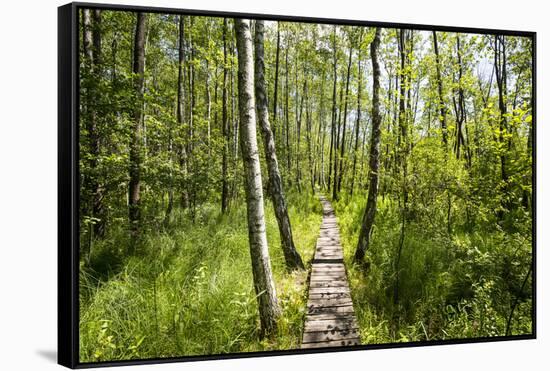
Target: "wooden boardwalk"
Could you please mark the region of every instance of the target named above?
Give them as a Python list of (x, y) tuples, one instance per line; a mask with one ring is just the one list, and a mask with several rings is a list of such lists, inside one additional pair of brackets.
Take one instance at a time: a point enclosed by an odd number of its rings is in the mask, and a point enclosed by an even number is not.
[(301, 348), (313, 348), (359, 345), (360, 343), (357, 322), (353, 307), (345, 267), (343, 261), (343, 251), (341, 246), (336, 217), (330, 203), (325, 197), (320, 196), (323, 209), (323, 218), (319, 237), (317, 241), (310, 279), (309, 293), (306, 317)]

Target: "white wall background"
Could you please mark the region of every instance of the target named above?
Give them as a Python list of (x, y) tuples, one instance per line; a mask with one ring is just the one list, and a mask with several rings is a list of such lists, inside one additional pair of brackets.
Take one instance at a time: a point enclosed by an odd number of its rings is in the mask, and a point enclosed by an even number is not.
[[(0, 16), (0, 370), (42, 370), (61, 369), (56, 363), (56, 185), (57, 149), (56, 136), (57, 6), (64, 4), (59, 0), (21, 1), (9, 0), (2, 3)], [(538, 276), (538, 340), (506, 342), (292, 356), (287, 356), (132, 367), (126, 369), (185, 370), (289, 370), (297, 368), (322, 370), (352, 368), (367, 370), (385, 369), (430, 370), (503, 370), (542, 369), (549, 359), (550, 335), (548, 316), (549, 270), (543, 270), (549, 259), (545, 247), (549, 240), (549, 193), (542, 193), (549, 183), (549, 171), (544, 167), (545, 161), (550, 161), (549, 130), (544, 119), (550, 112), (545, 103), (550, 82), (545, 68), (550, 62), (548, 11), (541, 0), (456, 0), (452, 1), (432, 0), (339, 0), (335, 1), (305, 0), (190, 0), (186, 1), (166, 0), (111, 0), (120, 3), (138, 5), (351, 19), (475, 27), (528, 30), (538, 32), (538, 121), (537, 125), (538, 171)]]

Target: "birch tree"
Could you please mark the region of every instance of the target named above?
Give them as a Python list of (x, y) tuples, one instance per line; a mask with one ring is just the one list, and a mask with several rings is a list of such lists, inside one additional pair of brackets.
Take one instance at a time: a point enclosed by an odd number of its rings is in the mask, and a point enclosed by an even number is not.
[(240, 121), (241, 147), (245, 177), (245, 187), (250, 250), (254, 283), (259, 309), (262, 335), (267, 335), (274, 332), (280, 312), (277, 300), (275, 285), (273, 279), (267, 241), (264, 211), (262, 181), (257, 139), (254, 88), (254, 73), (252, 49), (252, 39), (250, 29), (250, 20), (234, 19), (235, 24), (238, 58), (238, 101)]

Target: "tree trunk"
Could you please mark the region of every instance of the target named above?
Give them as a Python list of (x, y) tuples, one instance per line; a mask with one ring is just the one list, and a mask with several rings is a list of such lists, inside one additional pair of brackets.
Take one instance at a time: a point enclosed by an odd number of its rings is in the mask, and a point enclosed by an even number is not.
[[(348, 99), (349, 89), (350, 73), (352, 61), (352, 53), (353, 49), (350, 45), (349, 51), (349, 55), (347, 71), (346, 84), (344, 100), (344, 110), (342, 124), (342, 139), (340, 151), (340, 158), (338, 175), (337, 192), (336, 197), (341, 189), (341, 183), (342, 183), (345, 152), (346, 128), (347, 121)], [(338, 197), (335, 198), (338, 199)]]
[[(95, 183), (92, 187), (93, 193), (93, 215), (98, 219), (95, 225), (94, 234), (102, 238), (105, 235), (106, 217), (103, 206), (104, 190), (105, 192), (104, 185), (97, 177)], [(102, 64), (102, 55), (101, 51), (102, 39), (102, 30), (101, 28), (102, 12), (99, 8), (93, 11), (93, 27), (94, 29), (92, 37), (93, 43), (93, 71), (100, 79), (103, 73)], [(93, 147), (97, 154), (92, 156), (97, 167), (97, 158), (100, 153), (100, 147), (102, 140), (102, 138), (97, 127), (99, 119), (95, 117), (94, 121), (94, 125), (96, 132), (91, 138), (93, 142)], [(94, 115), (96, 114), (96, 110), (94, 110)]]
[(144, 80), (145, 56), (145, 45), (146, 25), (147, 15), (141, 12), (137, 14), (134, 44), (133, 66), (134, 80), (134, 89), (135, 99), (131, 116), (133, 120), (129, 159), (130, 164), (129, 173), (129, 216), (131, 239), (130, 253), (135, 253), (137, 240), (139, 236), (140, 220), (141, 216), (140, 203), (141, 170), (142, 160), (141, 136), (142, 126), (141, 124), (144, 94), (143, 90)]
[[(279, 71), (280, 49), (280, 25), (277, 21), (277, 46), (276, 50), (275, 73), (274, 86), (273, 109), (273, 117), (274, 127), (278, 126), (277, 125), (277, 115), (278, 93), (278, 87)], [(276, 130), (273, 131), (276, 132)]]
[(264, 144), (265, 155), (267, 163), (269, 178), (269, 188), (276, 217), (278, 223), (282, 246), (287, 268), (292, 270), (298, 268), (303, 269), (304, 267), (302, 260), (295, 247), (292, 235), (290, 220), (284, 195), (282, 182), (278, 164), (273, 134), (270, 126), (268, 109), (267, 94), (265, 85), (264, 66), (264, 25), (263, 21), (257, 20), (255, 26), (255, 82), (256, 106)]
[(222, 165), (222, 181), (221, 204), (221, 212), (224, 213), (227, 211), (228, 205), (229, 190), (227, 177), (228, 173), (228, 163), (229, 141), (229, 125), (227, 107), (227, 78), (228, 72), (227, 63), (227, 19), (224, 17), (223, 24), (223, 76), (222, 99), (222, 132), (223, 142)]
[[(498, 91), (498, 99), (500, 116), (499, 123), (499, 135), (498, 140), (501, 147), (504, 148), (505, 144), (505, 135), (508, 131), (507, 114), (507, 106), (506, 99), (507, 93), (506, 52), (505, 36), (499, 36), (495, 36), (494, 53), (494, 58), (495, 72)], [(501, 175), (501, 179), (503, 183), (503, 190), (506, 194), (508, 190), (508, 181), (507, 156), (505, 150), (501, 150), (500, 153)], [(502, 205), (502, 209), (507, 209), (509, 204), (506, 200), (507, 197), (504, 197), (501, 203)], [(499, 210), (498, 215), (499, 219), (502, 220), (504, 216), (504, 210)]]
[[(179, 34), (178, 57), (177, 109), (177, 121), (180, 126), (184, 126), (185, 116), (185, 93), (184, 89), (185, 61), (185, 34), (184, 30), (185, 28), (184, 15), (179, 15)], [(180, 185), (181, 189), (181, 205), (184, 209), (188, 207), (189, 203), (187, 181), (188, 168), (187, 149), (188, 144), (184, 139), (182, 143), (179, 147), (179, 163), (183, 178)], [(186, 130), (181, 130), (184, 134), (182, 135), (186, 136)]]
[[(359, 130), (361, 118), (361, 110), (362, 88), (362, 84), (361, 57), (361, 49), (359, 49), (358, 62), (358, 74), (357, 97), (357, 112), (355, 129), (355, 133), (353, 155), (353, 160), (351, 180), (350, 189), (350, 196), (352, 196), (354, 191), (355, 180), (357, 159), (357, 155), (359, 140)], [(361, 38), (358, 43), (361, 44)]]
[(321, 83), (321, 94), (319, 106), (319, 113), (318, 142), (318, 149), (320, 153), (320, 159), (318, 177), (318, 183), (321, 188), (324, 189), (326, 188), (325, 175), (325, 155), (324, 153), (326, 132), (324, 103), (325, 101), (324, 97), (325, 91), (325, 72), (323, 69), (323, 73)]
[(330, 193), (331, 187), (332, 172), (333, 160), (333, 152), (336, 153), (335, 145), (336, 123), (336, 109), (337, 73), (337, 61), (336, 38), (336, 26), (333, 26), (333, 90), (332, 99), (331, 122), (331, 136), (330, 140), (329, 163), (328, 186), (328, 190)]
[(239, 110), (241, 131), (241, 147), (245, 177), (245, 189), (247, 201), (247, 213), (250, 250), (254, 283), (259, 309), (262, 335), (272, 334), (276, 330), (278, 318), (280, 314), (272, 273), (267, 241), (264, 213), (262, 184), (260, 162), (257, 143), (254, 91), (254, 73), (252, 49), (252, 42), (250, 30), (250, 20), (235, 19), (236, 35), (238, 55), (238, 76)]
[(189, 201), (192, 221), (195, 222), (196, 210), (196, 188), (197, 186), (195, 177), (197, 168), (194, 153), (194, 148), (195, 144), (194, 140), (195, 124), (195, 117), (197, 116), (196, 107), (195, 74), (196, 76), (195, 65), (195, 48), (193, 42), (193, 31), (192, 33), (195, 18), (191, 16), (189, 19), (189, 46), (191, 61), (188, 65), (189, 83), (189, 103), (190, 107), (189, 111), (188, 132), (187, 152), (188, 156), (188, 171), (191, 175), (189, 177), (188, 187)]
[(360, 262), (363, 260), (365, 253), (369, 247), (371, 230), (374, 222), (376, 212), (378, 191), (379, 175), (379, 151), (381, 131), (380, 128), (381, 122), (379, 89), (380, 91), (380, 68), (378, 58), (378, 53), (380, 42), (380, 27), (375, 30), (375, 36), (370, 46), (373, 74), (372, 118), (372, 127), (370, 144), (369, 163), (369, 176), (368, 174), (369, 183), (367, 204), (364, 215), (355, 256), (355, 261)]
[[(89, 241), (93, 240), (94, 236), (103, 236), (105, 229), (105, 218), (103, 206), (104, 190), (98, 177), (98, 161), (100, 149), (100, 135), (98, 129), (97, 94), (96, 89), (89, 86), (84, 104), (87, 115), (86, 128), (88, 136), (90, 156), (89, 165), (91, 171), (86, 184), (90, 197), (90, 205), (87, 212), (92, 220), (89, 227)], [(101, 78), (101, 32), (100, 28), (101, 22), (101, 11), (97, 10), (91, 11), (85, 8), (82, 13), (83, 21), (83, 46), (85, 59), (84, 63), (86, 71), (96, 79)]]
[[(335, 112), (335, 117), (336, 127), (334, 145), (334, 151), (333, 182), (333, 186), (332, 190), (333, 194), (332, 196), (335, 201), (339, 200), (338, 199), (338, 184), (339, 174), (338, 174), (340, 154), (339, 150), (340, 146), (341, 117), (343, 109), (342, 105), (343, 101), (343, 84), (340, 84), (339, 99), (339, 107), (337, 110), (338, 113)], [(342, 80), (345, 78), (342, 76)]]
[(458, 73), (457, 84), (458, 86), (457, 91), (458, 95), (458, 99), (456, 111), (457, 119), (457, 124), (456, 131), (457, 129), (456, 148), (456, 158), (460, 159), (460, 154), (461, 145), (466, 148), (466, 158), (468, 161), (468, 151), (463, 133), (463, 125), (466, 125), (465, 120), (466, 118), (465, 101), (463, 83), (462, 78), (463, 74), (462, 55), (460, 43), (460, 38), (457, 33), (456, 40), (456, 49), (457, 55)]
[(312, 129), (313, 131), (312, 124), (312, 109), (309, 97), (307, 87), (305, 94), (306, 106), (306, 131), (307, 151), (309, 172), (310, 180), (310, 184), (312, 193), (315, 193), (315, 174), (313, 157), (312, 150)]
[(402, 169), (401, 179), (402, 183), (401, 193), (403, 197), (403, 201), (401, 207), (401, 233), (399, 243), (397, 249), (397, 255), (395, 263), (395, 271), (394, 304), (398, 304), (399, 296), (400, 262), (404, 242), (408, 208), (408, 184), (407, 186), (408, 171), (407, 156), (409, 151), (408, 134), (408, 117), (406, 107), (405, 97), (410, 96), (410, 87), (407, 83), (409, 72), (406, 73), (409, 61), (407, 49), (407, 44), (412, 38), (410, 31), (401, 29), (399, 32), (398, 42), (398, 46), (400, 58), (400, 66), (399, 111), (399, 124), (400, 132), (398, 144), (399, 162)]
[[(287, 167), (287, 173), (290, 174), (291, 172), (291, 158), (290, 135), (290, 128), (289, 105), (289, 71), (288, 54), (289, 50), (288, 33), (287, 31), (287, 39), (285, 51), (285, 147)], [(287, 180), (290, 179), (290, 175)]]
[(433, 43), (435, 56), (436, 72), (436, 76), (437, 80), (439, 101), (438, 104), (440, 111), (440, 119), (442, 134), (442, 138), (444, 146), (447, 147), (448, 140), (447, 136), (446, 113), (446, 108), (443, 95), (443, 89), (441, 73), (437, 35), (436, 31), (433, 31)]

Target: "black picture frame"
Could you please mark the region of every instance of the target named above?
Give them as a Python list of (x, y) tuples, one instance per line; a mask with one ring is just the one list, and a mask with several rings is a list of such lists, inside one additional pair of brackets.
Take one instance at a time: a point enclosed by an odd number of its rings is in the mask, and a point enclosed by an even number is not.
[[(537, 339), (536, 289), (536, 141), (537, 134), (536, 61), (536, 32), (496, 29), (354, 20), (216, 11), (210, 11), (140, 6), (74, 2), (58, 7), (58, 363), (69, 368), (83, 368), (212, 360), (297, 354), (321, 353), (423, 346)], [(83, 363), (79, 361), (79, 297), (78, 293), (79, 259), (79, 138), (78, 134), (79, 106), (79, 21), (78, 12), (80, 8), (157, 13), (286, 21), (374, 27), (403, 28), (427, 31), (436, 31), (487, 34), (496, 34), (527, 37), (531, 39), (533, 47), (532, 66), (532, 119), (533, 125), (532, 166), (533, 206), (532, 241), (533, 245), (532, 264), (533, 279), (532, 290), (532, 334), (413, 342), (364, 345), (349, 347), (331, 347), (316, 349), (300, 349), (191, 356)]]

